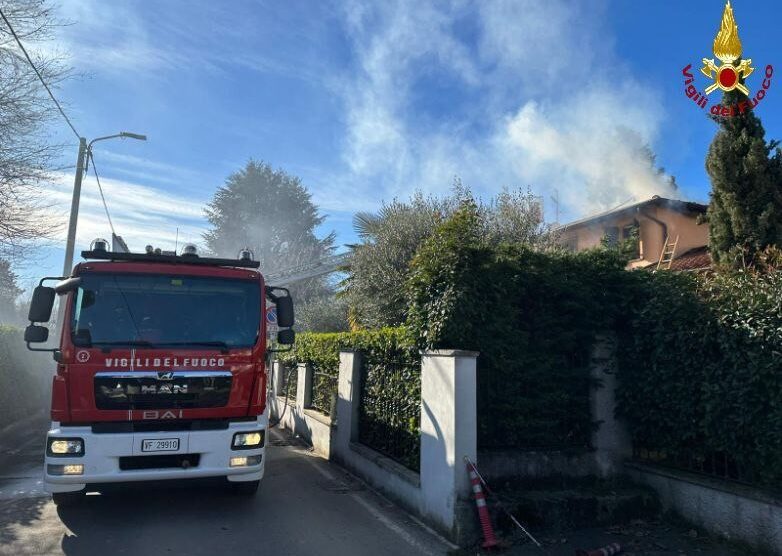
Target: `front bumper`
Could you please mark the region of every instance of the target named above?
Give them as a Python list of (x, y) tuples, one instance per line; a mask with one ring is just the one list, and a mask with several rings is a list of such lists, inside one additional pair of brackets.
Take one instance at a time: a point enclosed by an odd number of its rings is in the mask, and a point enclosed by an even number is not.
[[(268, 419), (266, 413), (251, 421), (231, 422), (227, 429), (215, 430), (115, 433), (93, 433), (91, 426), (75, 427), (61, 427), (55, 422), (47, 435), (47, 447), (49, 438), (82, 438), (84, 442), (84, 455), (79, 457), (58, 457), (46, 455), (44, 465), (44, 489), (49, 493), (79, 491), (91, 484), (215, 477), (224, 476), (234, 482), (259, 480), (263, 477), (265, 464), (265, 446), (257, 449), (233, 450), (230, 446), (235, 433), (265, 430), (268, 442)], [(142, 456), (165, 455), (175, 455), (198, 454), (198, 463), (187, 468), (175, 467), (124, 470), (120, 468), (120, 458), (135, 456), (137, 462)], [(142, 439), (179, 439), (179, 450), (160, 453), (141, 452)], [(83, 464), (83, 475), (54, 475), (49, 473), (50, 465), (58, 466)], [(261, 455), (260, 464), (242, 467), (229, 467), (229, 461), (233, 457)]]

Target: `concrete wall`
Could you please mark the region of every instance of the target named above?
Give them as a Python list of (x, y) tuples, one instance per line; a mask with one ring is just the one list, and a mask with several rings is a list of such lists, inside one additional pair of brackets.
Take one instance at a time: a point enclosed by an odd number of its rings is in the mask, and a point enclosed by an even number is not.
[(331, 457), (332, 434), (333, 436), (332, 420), (329, 416), (309, 407), (311, 400), (312, 368), (308, 365), (301, 365), (291, 373), (291, 380), (298, 380), (296, 400), (287, 400), (284, 396), (284, 381), (283, 374), (285, 370), (279, 362), (275, 361), (272, 366), (271, 389), (269, 397), (270, 411), (273, 419), (277, 419), (282, 415), (280, 426), (298, 435), (313, 447), (314, 451), (323, 457), (327, 458)]
[(591, 419), (599, 425), (591, 437), (591, 449), (517, 450), (503, 450), (481, 451), (478, 457), (481, 471), (487, 477), (496, 481), (508, 479), (535, 480), (558, 477), (580, 478), (594, 476), (607, 479), (622, 474), (624, 461), (633, 455), (631, 440), (625, 425), (614, 415), (616, 404), (615, 394), (616, 386), (615, 338), (610, 335), (599, 335), (596, 340), (592, 353), (590, 374), (596, 386), (590, 391)]
[(623, 463), (632, 456), (632, 441), (625, 424), (615, 416), (616, 409), (617, 367), (615, 358), (616, 338), (612, 335), (598, 335), (593, 348), (590, 375), (596, 383), (590, 394), (591, 419), (599, 425), (593, 433), (591, 442), (593, 449), (595, 475), (606, 478), (623, 473)]
[(674, 511), (689, 521), (713, 534), (745, 543), (756, 548), (776, 554), (782, 554), (782, 500), (746, 486), (733, 484), (681, 471), (640, 464), (630, 463), (626, 465), (627, 474), (637, 482), (648, 485), (657, 492), (664, 507)]
[[(310, 442), (318, 454), (335, 460), (455, 542), (463, 544), (475, 540), (479, 533), (463, 458), (476, 459), (488, 480), (506, 478), (536, 479), (555, 475), (608, 477), (623, 474), (656, 490), (664, 507), (675, 511), (689, 521), (715, 534), (738, 540), (759, 548), (782, 554), (782, 501), (754, 489), (684, 472), (631, 462), (632, 448), (627, 428), (616, 416), (615, 338), (606, 335), (598, 338), (593, 353), (591, 374), (598, 383), (591, 395), (592, 417), (600, 423), (593, 435), (591, 451), (513, 451), (477, 453), (476, 353), (451, 350), (429, 352), (422, 355), (421, 445), (420, 474), (359, 443), (359, 404), (361, 392), (361, 354), (352, 352), (341, 352), (335, 420), (307, 407), (312, 371), (308, 366), (300, 366), (293, 374), (299, 382), (296, 401), (290, 401), (281, 424)], [(270, 399), (272, 416), (279, 416), (286, 402), (280, 394), (283, 382), (281, 366), (274, 363)]]
[(600, 336), (593, 352), (592, 377), (601, 381), (602, 385), (593, 391), (592, 400), (593, 417), (602, 423), (593, 436), (595, 472), (603, 477), (623, 473), (636, 482), (647, 485), (656, 491), (664, 508), (674, 511), (690, 522), (716, 535), (740, 541), (749, 545), (778, 554), (782, 554), (782, 499), (772, 496), (750, 487), (682, 471), (651, 465), (632, 462), (632, 442), (625, 423), (615, 417), (617, 380), (615, 374), (615, 339), (611, 336)]
[(782, 554), (782, 499), (747, 486), (669, 468), (632, 462), (632, 443), (626, 425), (615, 417), (617, 384), (615, 354), (615, 337), (608, 335), (598, 337), (593, 353), (592, 376), (602, 384), (592, 392), (592, 417), (601, 424), (593, 436), (592, 444), (595, 449), (595, 469), (597, 474), (605, 477), (617, 474), (625, 474), (635, 481), (647, 485), (656, 491), (664, 508), (674, 511), (690, 522), (716, 535), (740, 541), (760, 549)]
[[(359, 411), (362, 365), (360, 352), (341, 351), (338, 384), (338, 396), (334, 420), (307, 407), (312, 376), (311, 368), (303, 365), (297, 369), (297, 401), (290, 403), (280, 424), (310, 442), (317, 453), (334, 460), (413, 513), (453, 541), (459, 543), (472, 542), (478, 533), (475, 512), (464, 457), (477, 460), (476, 362), (477, 353), (452, 350), (441, 350), (422, 354), (421, 387), (421, 440), (420, 473), (416, 473), (387, 457), (359, 443)], [(272, 415), (280, 415), (285, 399), (281, 397), (282, 369), (276, 362), (273, 367), (270, 399)]]
[(471, 488), (464, 457), (476, 462), (477, 456), (477, 353), (453, 350), (440, 350), (424, 353), (422, 357), (421, 394), (421, 459), (422, 513), (458, 543), (474, 535), (475, 511), (470, 501)]
[(516, 480), (533, 481), (555, 477), (580, 478), (593, 476), (597, 474), (594, 451), (588, 450), (544, 450), (493, 450), (487, 451), (481, 450), (478, 455), (478, 468), (489, 484), (499, 484), (505, 480)]

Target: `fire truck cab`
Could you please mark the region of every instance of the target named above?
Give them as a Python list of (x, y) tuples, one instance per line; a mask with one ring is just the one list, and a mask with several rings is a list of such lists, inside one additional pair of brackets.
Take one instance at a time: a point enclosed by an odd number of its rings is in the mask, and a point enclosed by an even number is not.
[[(145, 254), (109, 252), (105, 243), (96, 240), (67, 278), (44, 278), (34, 292), (25, 337), (29, 350), (51, 351), (58, 366), (52, 383), (51, 428), (47, 434), (43, 484), (58, 504), (73, 502), (88, 490), (110, 483), (216, 477), (224, 477), (229, 487), (241, 493), (254, 494), (264, 473), (268, 412), (266, 400), (268, 339), (265, 312), (276, 304), (278, 345), (293, 344), (293, 303), (287, 289), (267, 286), (250, 252), (244, 249), (238, 259), (201, 258), (190, 245), (179, 255), (148, 248)], [(49, 330), (42, 324), (50, 321), (55, 297), (59, 295), (64, 308), (59, 348), (32, 347), (47, 341)], [(58, 282), (52, 287), (43, 285), (49, 280)]]

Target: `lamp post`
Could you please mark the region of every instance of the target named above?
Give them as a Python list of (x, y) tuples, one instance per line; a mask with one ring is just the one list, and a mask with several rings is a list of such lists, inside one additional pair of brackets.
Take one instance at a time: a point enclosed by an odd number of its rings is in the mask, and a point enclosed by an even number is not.
[(65, 256), (62, 276), (69, 276), (72, 268), (75, 244), (77, 223), (81, 188), (84, 171), (86, 167), (85, 162), (95, 142), (116, 138), (128, 138), (145, 141), (148, 138), (144, 135), (127, 132), (120, 132), (120, 133), (108, 136), (100, 137), (94, 139), (88, 143), (85, 138), (80, 138), (74, 187), (69, 222)]
[[(67, 236), (65, 257), (62, 276), (66, 277), (70, 275), (72, 267), (75, 244), (78, 213), (83, 175), (86, 168), (86, 160), (91, 152), (92, 146), (95, 142), (116, 138), (128, 138), (145, 141), (147, 136), (138, 134), (126, 132), (120, 132), (118, 134), (96, 138), (89, 142), (84, 137), (80, 138), (73, 194)], [(58, 315), (57, 322), (61, 328), (63, 323), (65, 304), (60, 302), (58, 309)]]

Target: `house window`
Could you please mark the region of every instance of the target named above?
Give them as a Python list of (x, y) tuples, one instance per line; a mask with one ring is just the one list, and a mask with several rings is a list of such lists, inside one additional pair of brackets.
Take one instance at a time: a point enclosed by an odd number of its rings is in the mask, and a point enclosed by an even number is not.
[(567, 250), (571, 252), (577, 252), (578, 248), (578, 240), (577, 236), (570, 236), (562, 240), (562, 246)]
[(635, 222), (631, 224), (624, 226), (622, 230), (622, 238), (624, 247), (626, 248), (629, 255), (633, 258), (640, 258), (640, 228), (638, 223)]
[(618, 243), (619, 239), (619, 228), (615, 226), (604, 228), (604, 232), (605, 244), (609, 247), (616, 247)]

